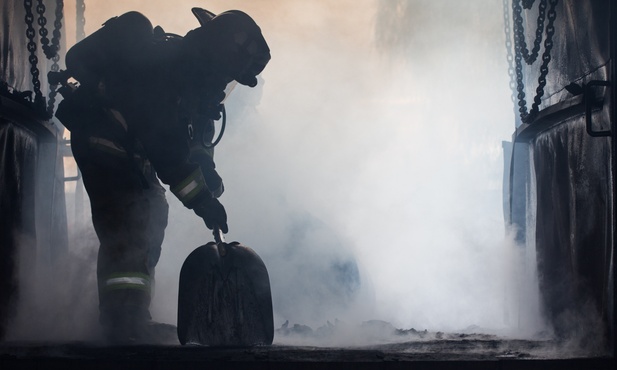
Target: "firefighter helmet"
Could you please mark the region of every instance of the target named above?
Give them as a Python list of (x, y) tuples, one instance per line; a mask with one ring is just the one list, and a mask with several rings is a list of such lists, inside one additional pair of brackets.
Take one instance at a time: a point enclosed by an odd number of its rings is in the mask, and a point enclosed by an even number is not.
[(271, 57), (269, 48), (261, 32), (260, 28), (250, 16), (240, 10), (230, 10), (212, 17), (199, 17), (194, 8), (193, 13), (197, 16), (201, 26), (189, 32), (184, 38), (183, 42), (188, 53), (208, 63), (209, 67), (215, 69), (217, 73), (224, 73), (228, 77), (244, 85), (254, 87), (257, 83), (256, 77), (265, 67)]

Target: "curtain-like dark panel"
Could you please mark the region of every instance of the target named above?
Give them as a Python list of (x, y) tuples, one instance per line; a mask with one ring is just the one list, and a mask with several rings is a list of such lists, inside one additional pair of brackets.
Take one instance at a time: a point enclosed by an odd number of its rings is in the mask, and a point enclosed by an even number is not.
[[(536, 206), (524, 211), (532, 213), (532, 217), (526, 217), (527, 229), (536, 238), (527, 242), (536, 246), (540, 287), (546, 313), (558, 334), (610, 338), (607, 328), (612, 327), (613, 300), (611, 274), (611, 262), (613, 247), (613, 201), (612, 156), (610, 139), (606, 137), (592, 137), (586, 131), (582, 89), (565, 88), (573, 83), (580, 87), (592, 80), (610, 80), (610, 0), (560, 0), (551, 14), (552, 0), (548, 0), (544, 24), (545, 28), (554, 14), (552, 44), (539, 115), (526, 127), (521, 125), (517, 139), (530, 145), (529, 169), (535, 179), (523, 184), (533, 190), (527, 195), (513, 196), (513, 207), (532, 203)], [(526, 103), (529, 111), (536, 95), (547, 34), (545, 29), (536, 62), (522, 67)], [(596, 101), (589, 96), (589, 102), (603, 104), (602, 110), (593, 112), (592, 117), (594, 130), (606, 130), (611, 127), (610, 90), (598, 86), (594, 90)], [(525, 41), (529, 50), (533, 48), (539, 14), (538, 10), (543, 1), (535, 0), (531, 9), (522, 11)]]
[(4, 334), (6, 325), (18, 294), (17, 273), (18, 248), (36, 248), (35, 216), (34, 207), (36, 165), (38, 152), (37, 141), (33, 133), (7, 120), (0, 118), (0, 339)]
[(537, 200), (536, 237), (541, 288), (548, 314), (553, 318), (557, 331), (571, 331), (577, 320), (594, 317), (607, 317), (609, 306), (608, 300), (610, 261), (612, 245), (611, 167), (609, 138), (593, 138), (585, 133), (583, 117), (579, 117), (537, 137), (533, 146)]

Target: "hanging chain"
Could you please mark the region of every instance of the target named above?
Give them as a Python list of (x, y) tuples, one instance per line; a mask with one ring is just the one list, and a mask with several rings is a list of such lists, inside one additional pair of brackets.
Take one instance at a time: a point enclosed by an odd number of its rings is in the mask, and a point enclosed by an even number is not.
[(76, 0), (76, 41), (79, 42), (85, 38), (85, 0)]
[(523, 0), (522, 3), (524, 9), (531, 9), (532, 6), (535, 0)]
[(39, 33), (41, 37), (41, 47), (48, 58), (50, 58), (49, 54), (50, 52), (49, 39), (47, 38), (48, 34), (48, 30), (46, 28), (47, 20), (45, 16), (44, 16), (46, 9), (45, 5), (43, 4), (43, 0), (37, 0), (36, 10), (39, 16), (37, 22), (39, 26)]
[(31, 66), (30, 70), (32, 77), (32, 81), (34, 93), (34, 105), (37, 110), (44, 111), (45, 102), (40, 89), (41, 85), (39, 78), (38, 60), (37, 53), (37, 45), (35, 41), (36, 32), (34, 28), (34, 15), (32, 11), (32, 0), (24, 0), (24, 7), (26, 12), (25, 19), (27, 27), (26, 32), (26, 36), (28, 40), (27, 49), (30, 54), (28, 59)]
[[(33, 0), (24, 0), (24, 6), (26, 13), (25, 20), (27, 27), (26, 32), (26, 36), (28, 40), (27, 49), (30, 53), (29, 60), (31, 66), (30, 70), (32, 77), (33, 90), (35, 95), (34, 100), (35, 109), (42, 112), (46, 112), (49, 117), (53, 115), (55, 100), (57, 93), (55, 85), (50, 85), (49, 98), (47, 109), (45, 109), (45, 100), (41, 91), (40, 73), (38, 66), (37, 45), (35, 41), (36, 33), (34, 26), (34, 15), (32, 11), (33, 4)], [(42, 0), (38, 0), (36, 10), (38, 17), (37, 23), (40, 27), (39, 31), (41, 46), (47, 58), (53, 61), (51, 68), (51, 72), (56, 72), (60, 69), (58, 63), (60, 59), (59, 52), (60, 47), (63, 10), (63, 0), (56, 0), (56, 8), (53, 35), (51, 42), (48, 38), (47, 21), (45, 14), (46, 8)]]
[[(505, 44), (507, 54), (506, 58), (508, 65), (509, 86), (511, 91), (511, 96), (512, 106), (514, 113), (515, 120), (518, 121), (519, 118), (515, 107), (516, 105), (516, 85), (513, 50), (510, 19), (510, 15), (509, 10), (510, 4), (509, 0), (503, 0), (503, 18), (504, 22)], [(515, 128), (520, 124), (515, 121)]]
[[(515, 27), (518, 31), (515, 35), (519, 42), (523, 58), (528, 65), (534, 63), (538, 56), (540, 47), (542, 41), (544, 30), (544, 24), (546, 16), (547, 0), (541, 0), (538, 9), (538, 13), (537, 24), (533, 46), (531, 53), (529, 51), (525, 39), (522, 12), (523, 7), (521, 5), (518, 1), (513, 1), (513, 19)], [(533, 1), (527, 6), (531, 7)], [(524, 7), (528, 9), (530, 8)]]
[[(52, 40), (52, 44), (51, 48), (54, 53), (53, 57), (51, 58), (53, 62), (51, 68), (52, 72), (59, 72), (59, 63), (60, 57), (59, 53), (60, 47), (61, 33), (60, 31), (62, 27), (63, 10), (64, 6), (63, 0), (56, 0), (56, 8), (55, 15), (54, 28)], [(56, 97), (57, 95), (57, 84), (50, 84), (49, 98), (48, 103), (47, 110), (48, 116), (52, 117), (53, 116)]]
[[(524, 30), (522, 22), (520, 0), (513, 0), (512, 4), (513, 14), (515, 19), (514, 23), (515, 63), (516, 85), (520, 117), (522, 122), (527, 123), (531, 122), (537, 115), (546, 84), (546, 77), (548, 73), (548, 65), (551, 59), (550, 53), (554, 44), (552, 40), (555, 31), (554, 24), (556, 17), (556, 12), (555, 10), (558, 0), (550, 0), (550, 8), (547, 15), (548, 21), (546, 28), (546, 38), (544, 44), (544, 51), (542, 55), (542, 64), (540, 68), (540, 74), (538, 78), (538, 86), (536, 89), (536, 94), (533, 100), (531, 111), (528, 112), (524, 89), (522, 62), (526, 48), (524, 40)], [(518, 22), (517, 17), (520, 17), (521, 22)], [(539, 13), (539, 18), (543, 16)], [(543, 29), (539, 32), (543, 34)], [(538, 35), (538, 30), (535, 34)]]
[(544, 88), (546, 85), (546, 77), (549, 71), (548, 66), (551, 60), (551, 55), (550, 53), (553, 47), (553, 36), (555, 32), (554, 23), (556, 16), (555, 8), (558, 0), (551, 0), (550, 3), (551, 7), (548, 14), (548, 22), (546, 30), (546, 38), (544, 44), (544, 52), (542, 56), (542, 64), (540, 68), (540, 75), (538, 79), (538, 86), (536, 89), (536, 95), (534, 98), (534, 102), (532, 106), (532, 112), (536, 113), (541, 102), (541, 98), (544, 94)]
[(57, 57), (60, 49), (61, 31), (62, 26), (63, 14), (64, 5), (63, 0), (56, 0), (56, 7), (54, 25), (53, 36), (51, 42), (52, 43), (51, 50), (53, 53), (51, 59)]

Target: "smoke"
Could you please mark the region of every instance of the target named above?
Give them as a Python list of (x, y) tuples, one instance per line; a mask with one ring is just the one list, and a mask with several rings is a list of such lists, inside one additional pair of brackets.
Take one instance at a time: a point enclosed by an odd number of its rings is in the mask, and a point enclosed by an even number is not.
[[(343, 1), (335, 3), (294, 1), (282, 3), (259, 2), (259, 8), (268, 5), (269, 13), (254, 12), (271, 47), (273, 58), (263, 74), (262, 90), (236, 89), (228, 99), (229, 127), (214, 157), (228, 189), (221, 199), (229, 211), (230, 238), (254, 247), (268, 266), (272, 283), (276, 327), (288, 321), (316, 328), (338, 319), (352, 323), (375, 319), (391, 322), (395, 327), (454, 331), (474, 327), (484, 331), (517, 332), (538, 310), (520, 310), (519, 300), (533, 301), (533, 282), (514, 284), (513, 264), (523, 260), (504, 227), (502, 204), (503, 157), (501, 143), (512, 135), (513, 121), (501, 19), (501, 5), (490, 1), (460, 4), (450, 1), (435, 2)], [(209, 239), (208, 234), (193, 216), (183, 211), (184, 218), (172, 221), (161, 261), (177, 259), (170, 271), (176, 271), (186, 252), (178, 253), (178, 235), (186, 235), (191, 223), (198, 236), (188, 242), (187, 251)], [(234, 4), (212, 2), (213, 11), (234, 8)], [(167, 306), (168, 312), (160, 314), (173, 320), (173, 306)], [(261, 95), (261, 100), (246, 103), (251, 94)], [(254, 14), (246, 3), (237, 2), (238, 7)], [(347, 283), (336, 279), (347, 275)]]
[[(87, 34), (109, 18), (129, 10), (139, 10), (167, 31), (182, 34), (198, 25), (190, 13), (191, 6), (203, 6), (216, 13), (233, 8), (246, 11), (259, 23), (272, 50), (272, 60), (262, 74), (263, 83), (254, 89), (237, 86), (227, 101), (228, 125), (223, 141), (216, 148), (215, 161), (227, 188), (221, 199), (228, 212), (230, 230), (226, 240), (237, 240), (253, 248), (267, 264), (271, 279), (276, 328), (287, 322), (317, 327), (337, 320), (352, 324), (375, 319), (385, 321), (398, 328), (437, 331), (481, 331), (517, 335), (535, 334), (526, 329), (537, 327), (537, 305), (523, 311), (521, 301), (535, 300), (533, 277), (519, 284), (512, 276), (533, 276), (534, 271), (516, 271), (534, 253), (513, 245), (504, 226), (502, 203), (503, 156), (501, 142), (509, 139), (514, 128), (505, 54), (500, 2), (342, 0), (338, 1), (210, 1), (204, 4), (192, 2), (138, 1), (87, 3)], [(152, 308), (154, 319), (175, 324), (179, 273), (183, 261), (194, 248), (213, 239), (201, 221), (169, 194), (170, 220), (157, 273), (157, 289)]]
[[(22, 249), (19, 254), (20, 278), (20, 292), (18, 308), (14, 319), (7, 334), (7, 340), (30, 341), (102, 341), (102, 335), (98, 323), (98, 303), (96, 273), (96, 261), (98, 241), (90, 222), (89, 207), (86, 207), (86, 212), (80, 208), (75, 209), (76, 193), (67, 193), (67, 206), (69, 225), (69, 250), (66, 255), (58, 256), (53, 262), (41, 260), (49, 257), (41, 250), (36, 252), (36, 247), (29, 249)], [(26, 245), (25, 240), (21, 245)]]

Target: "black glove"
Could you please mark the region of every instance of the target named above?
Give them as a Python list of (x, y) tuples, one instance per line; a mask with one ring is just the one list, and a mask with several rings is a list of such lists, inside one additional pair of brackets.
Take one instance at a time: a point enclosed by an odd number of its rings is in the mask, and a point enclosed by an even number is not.
[(226, 212), (224, 207), (217, 199), (212, 197), (213, 198), (207, 198), (201, 202), (195, 207), (193, 209), (196, 214), (203, 219), (207, 227), (212, 230), (217, 226), (218, 226), (223, 233), (228, 233), (227, 218)]

